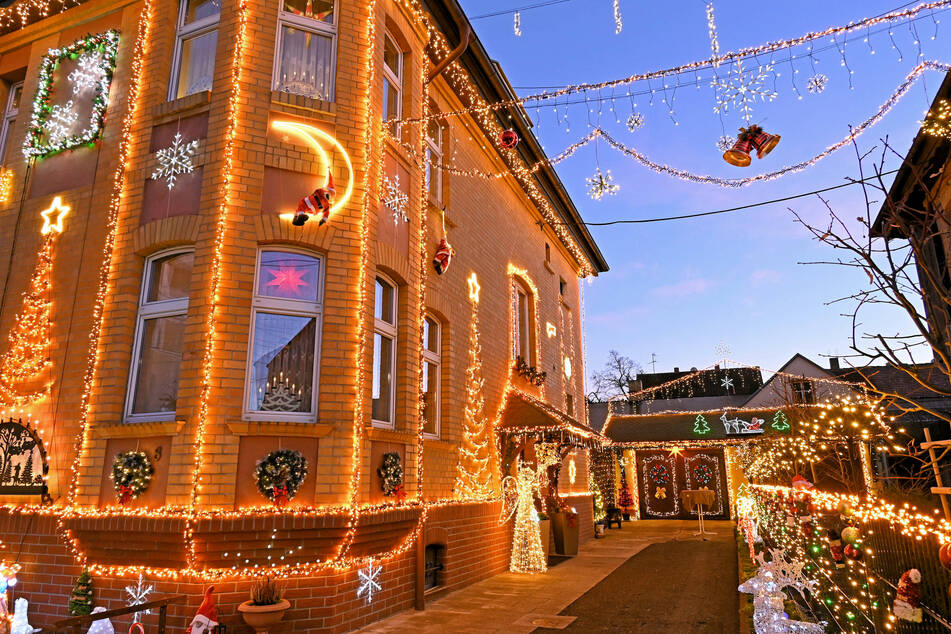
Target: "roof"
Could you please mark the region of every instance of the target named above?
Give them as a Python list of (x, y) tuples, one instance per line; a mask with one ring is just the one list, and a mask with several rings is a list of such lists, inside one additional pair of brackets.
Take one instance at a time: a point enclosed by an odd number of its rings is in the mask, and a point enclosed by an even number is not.
[[(546, 162), (534, 175), (538, 187), (549, 200), (559, 217), (587, 257), (596, 272), (607, 272), (609, 267), (604, 257), (587, 228), (579, 212), (553, 167)], [(515, 99), (516, 95), (497, 62), (491, 59), (473, 29), (469, 45), (458, 61), (469, 74), (482, 97), (489, 103)], [(523, 109), (519, 107), (495, 112), (498, 122), (504, 128), (513, 128), (522, 140), (515, 149), (527, 165), (533, 165), (548, 158), (532, 130), (532, 123)], [(421, 0), (452, 47), (460, 43), (460, 28), (471, 25), (458, 0)]]
[[(927, 193), (916, 176), (916, 172), (926, 180), (931, 179), (935, 182), (951, 151), (951, 141), (943, 137), (937, 137), (923, 132), (919, 129), (892, 184), (875, 220), (872, 227), (873, 234), (880, 237), (895, 238), (903, 238), (894, 226), (885, 227), (886, 219), (892, 204), (917, 209), (923, 209)], [(951, 99), (951, 73), (947, 73), (931, 104), (933, 110), (941, 100)]]
[[(717, 365), (713, 369), (654, 373), (639, 373), (635, 379), (640, 382), (642, 392), (658, 388), (640, 398), (637, 392), (631, 395), (633, 400), (643, 400), (682, 399), (702, 397), (717, 397), (729, 395), (746, 395), (754, 393), (763, 385), (762, 373), (760, 367), (721, 368)], [(679, 383), (674, 381), (694, 375), (692, 380)], [(726, 388), (723, 382), (728, 379), (731, 386)], [(672, 384), (661, 388), (668, 383)]]
[[(634, 415), (619, 415), (611, 417), (610, 423), (603, 432), (612, 442), (619, 443), (660, 441), (661, 442), (687, 440), (708, 441), (740, 442), (783, 433), (771, 426), (778, 409), (722, 409), (700, 412), (674, 412), (658, 414)], [(731, 421), (735, 419), (748, 422), (755, 418), (763, 420), (762, 426), (766, 430), (761, 434), (727, 434), (723, 418)], [(796, 425), (795, 420), (807, 412), (811, 412), (813, 408), (782, 408), (794, 430)], [(708, 433), (702, 434), (692, 431), (700, 416), (710, 429)]]
[[(890, 365), (871, 365), (860, 368), (844, 368), (832, 372), (843, 380), (866, 383), (878, 391), (894, 393), (909, 398), (949, 398), (945, 395), (937, 393), (923, 386), (912, 376), (908, 372)], [(924, 380), (933, 384), (937, 387), (951, 392), (951, 382), (946, 374), (936, 363), (907, 366), (915, 374)]]
[(513, 435), (563, 436), (583, 445), (600, 445), (605, 440), (603, 436), (575, 419), (563, 413), (542, 400), (516, 389), (509, 389), (497, 428), (498, 433)]

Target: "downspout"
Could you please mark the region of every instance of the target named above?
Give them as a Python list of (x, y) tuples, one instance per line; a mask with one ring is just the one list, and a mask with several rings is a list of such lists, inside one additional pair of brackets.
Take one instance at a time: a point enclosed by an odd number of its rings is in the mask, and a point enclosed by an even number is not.
[(432, 69), (426, 81), (427, 86), (438, 76), (453, 62), (461, 56), (467, 50), (472, 32), (471, 27), (467, 22), (461, 29), (461, 36), (459, 45), (450, 52), (448, 56), (444, 59)]

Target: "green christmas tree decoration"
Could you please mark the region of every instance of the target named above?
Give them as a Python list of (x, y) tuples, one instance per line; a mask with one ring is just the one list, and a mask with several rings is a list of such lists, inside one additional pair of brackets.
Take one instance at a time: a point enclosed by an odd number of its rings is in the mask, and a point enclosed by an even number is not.
[(92, 586), (92, 578), (88, 570), (84, 569), (76, 581), (70, 597), (68, 609), (71, 616), (78, 616), (91, 614), (93, 609)]
[(791, 428), (788, 418), (782, 410), (778, 410), (775, 414), (773, 418), (772, 425), (773, 428), (779, 431), (789, 431)]
[(698, 414), (694, 424), (693, 431), (695, 434), (704, 435), (710, 432), (711, 428), (705, 418), (702, 414)]

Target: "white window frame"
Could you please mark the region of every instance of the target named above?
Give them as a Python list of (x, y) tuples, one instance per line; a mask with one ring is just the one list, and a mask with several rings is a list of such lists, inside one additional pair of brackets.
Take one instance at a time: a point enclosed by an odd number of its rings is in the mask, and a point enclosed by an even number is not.
[(219, 26), (221, 13), (220, 6), (218, 14), (197, 20), (189, 24), (185, 24), (186, 13), (188, 0), (180, 0), (178, 19), (176, 25), (176, 38), (172, 64), (172, 70), (168, 90), (168, 101), (177, 99), (178, 86), (181, 76), (181, 67), (184, 45), (185, 41), (193, 39), (214, 31), (218, 30)]
[(280, 92), (280, 67), (282, 55), (283, 39), (283, 27), (288, 26), (320, 36), (329, 36), (331, 40), (331, 83), (326, 101), (335, 102), (337, 59), (337, 40), (338, 30), (339, 0), (334, 0), (333, 14), (334, 18), (332, 23), (297, 15), (284, 9), (284, 0), (279, 0), (277, 27), (272, 73), (272, 90)]
[[(384, 38), (390, 40), (395, 49), (398, 51), (398, 74), (394, 73), (388, 66), (385, 61), (385, 53), (381, 64), (383, 77), (396, 87), (398, 95), (397, 102), (397, 112), (394, 118), (391, 113), (390, 119), (398, 119), (402, 118), (404, 91), (403, 77), (405, 76), (405, 54), (395, 37), (391, 34), (389, 30), (384, 30)], [(401, 137), (399, 125), (392, 132), (394, 137), (398, 139)], [(383, 92), (383, 104), (385, 105), (387, 97), (385, 90)]]
[(175, 421), (177, 411), (161, 412), (133, 413), (136, 385), (139, 371), (140, 357), (145, 329), (145, 322), (150, 319), (188, 315), (189, 296), (178, 298), (148, 302), (147, 298), (152, 280), (154, 262), (169, 257), (194, 252), (193, 246), (160, 251), (148, 257), (145, 262), (138, 306), (134, 339), (125, 406), (125, 422), (129, 423)]
[[(320, 254), (309, 250), (279, 244), (262, 246), (257, 249), (250, 321), (247, 360), (245, 372), (245, 391), (242, 408), (244, 420), (316, 423), (318, 419), (321, 347), (324, 306), (324, 298), (326, 259)], [(256, 318), (259, 313), (315, 318), (314, 362), (311, 395), (311, 412), (291, 412), (256, 410), (250, 408), (254, 392), (253, 377), (254, 350)], [(317, 301), (291, 299), (260, 296), (258, 292), (261, 269), (261, 257), (264, 252), (294, 253), (317, 259), (320, 263), (319, 268)]]
[(435, 339), (436, 347), (435, 351), (426, 349), (426, 343), (424, 342), (422, 353), (422, 357), (423, 361), (435, 366), (435, 385), (433, 391), (435, 395), (435, 419), (434, 432), (430, 433), (424, 431), (423, 435), (427, 438), (440, 438), (441, 434), (441, 403), (443, 395), (442, 392), (442, 367), (441, 363), (442, 351), (443, 326), (441, 321), (434, 315), (428, 312), (424, 314), (424, 318), (432, 322), (437, 330)]
[(0, 128), (0, 165), (4, 164), (5, 154), (8, 148), (10, 138), (15, 121), (19, 113), (19, 107), (14, 107), (14, 96), (19, 87), (22, 99), (22, 90), (24, 82), (22, 80), (10, 84), (3, 115), (2, 128)]
[[(428, 127), (425, 134), (426, 148), (426, 165), (427, 167), (426, 178), (430, 179), (429, 186), (429, 196), (431, 200), (439, 205), (443, 203), (443, 172), (442, 165), (444, 154), (444, 142), (445, 136), (443, 127), (435, 121), (438, 132), (439, 140), (435, 140), (430, 137)], [(430, 176), (433, 164), (435, 164), (435, 185), (431, 180)]]
[[(371, 389), (371, 424), (375, 427), (395, 429), (396, 395), (396, 388), (397, 380), (396, 373), (398, 350), (399, 294), (399, 287), (392, 279), (378, 272), (375, 277), (374, 284), (375, 290), (376, 278), (389, 285), (393, 290), (393, 324), (375, 317), (375, 306), (374, 310), (374, 335), (379, 334), (390, 339), (392, 343), (392, 353), (390, 363), (390, 376), (389, 421), (372, 418), (372, 385)], [(371, 383), (373, 369), (371, 366)], [(376, 355), (372, 354), (371, 359)], [(371, 353), (376, 352), (371, 349)]]
[[(815, 385), (811, 380), (803, 378), (801, 379), (791, 381), (793, 393), (793, 399), (796, 404), (812, 404), (816, 403)], [(804, 398), (808, 390), (809, 399)], [(797, 389), (801, 387), (805, 389)]]
[[(519, 280), (514, 280), (513, 304), (514, 322), (513, 327), (515, 340), (513, 350), (515, 358), (520, 357), (530, 366), (536, 366), (535, 352), (533, 344), (533, 319), (534, 297), (531, 291), (524, 286)], [(520, 296), (525, 296), (525, 324), (522, 323), (522, 316)], [(528, 351), (523, 350), (522, 343), (523, 330)]]

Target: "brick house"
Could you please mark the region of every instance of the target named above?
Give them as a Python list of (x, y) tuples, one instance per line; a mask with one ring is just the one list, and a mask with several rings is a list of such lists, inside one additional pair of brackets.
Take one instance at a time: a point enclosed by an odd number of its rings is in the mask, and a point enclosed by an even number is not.
[[(221, 617), (232, 627), (251, 577), (277, 565), (292, 603), (288, 631), (346, 631), (506, 569), (510, 527), (498, 524), (499, 502), (463, 500), (454, 487), (465, 423), (472, 326), (478, 323), (487, 422), (523, 427), (515, 437), (523, 444), (554, 430), (578, 447), (564, 459), (579, 463), (580, 477), (561, 491), (590, 507), (584, 446), (593, 438), (575, 404), (584, 404), (579, 279), (608, 269), (557, 175), (544, 159), (524, 110), (448, 114), (513, 96), (507, 80), (479, 43), (456, 0), (283, 0), (184, 0), (177, 2), (90, 0), (65, 9), (58, 2), (20, 16), (14, 6), (0, 9), (0, 101), (5, 107), (0, 135), (0, 225), (10, 254), (0, 262), (0, 330), (13, 333), (43, 245), (51, 245), (49, 367), (10, 394), (41, 394), (9, 403), (6, 416), (27, 419), (44, 440), (51, 505), (40, 506), (40, 495), (1, 494), (0, 539), (23, 566), (16, 594), (31, 600), (31, 623), (42, 626), (65, 616), (69, 592), (82, 563), (92, 568), (97, 605), (121, 608), (128, 579), (141, 571), (160, 593), (186, 592), (190, 604), (172, 609), (170, 625), (184, 628), (209, 580), (215, 579)], [(279, 448), (299, 452), (309, 473), (281, 511), (254, 484), (257, 463)], [(122, 452), (143, 452), (155, 471), (142, 493), (119, 506), (112, 465)], [(319, 225), (319, 212), (301, 227), (288, 220), (302, 198), (332, 182), (335, 192), (327, 223)], [(406, 500), (385, 496), (379, 469), (386, 452), (400, 456)], [(357, 596), (357, 569), (371, 559), (383, 566), (380, 592), (371, 603)], [(438, 276), (431, 263), (445, 227), (455, 253), (448, 272)], [(55, 196), (68, 210), (53, 243), (42, 232)], [(515, 372), (516, 357), (547, 378), (538, 386)], [(521, 138), (514, 150), (500, 143), (503, 124)], [(426, 557), (439, 556), (440, 571), (425, 578)]]

